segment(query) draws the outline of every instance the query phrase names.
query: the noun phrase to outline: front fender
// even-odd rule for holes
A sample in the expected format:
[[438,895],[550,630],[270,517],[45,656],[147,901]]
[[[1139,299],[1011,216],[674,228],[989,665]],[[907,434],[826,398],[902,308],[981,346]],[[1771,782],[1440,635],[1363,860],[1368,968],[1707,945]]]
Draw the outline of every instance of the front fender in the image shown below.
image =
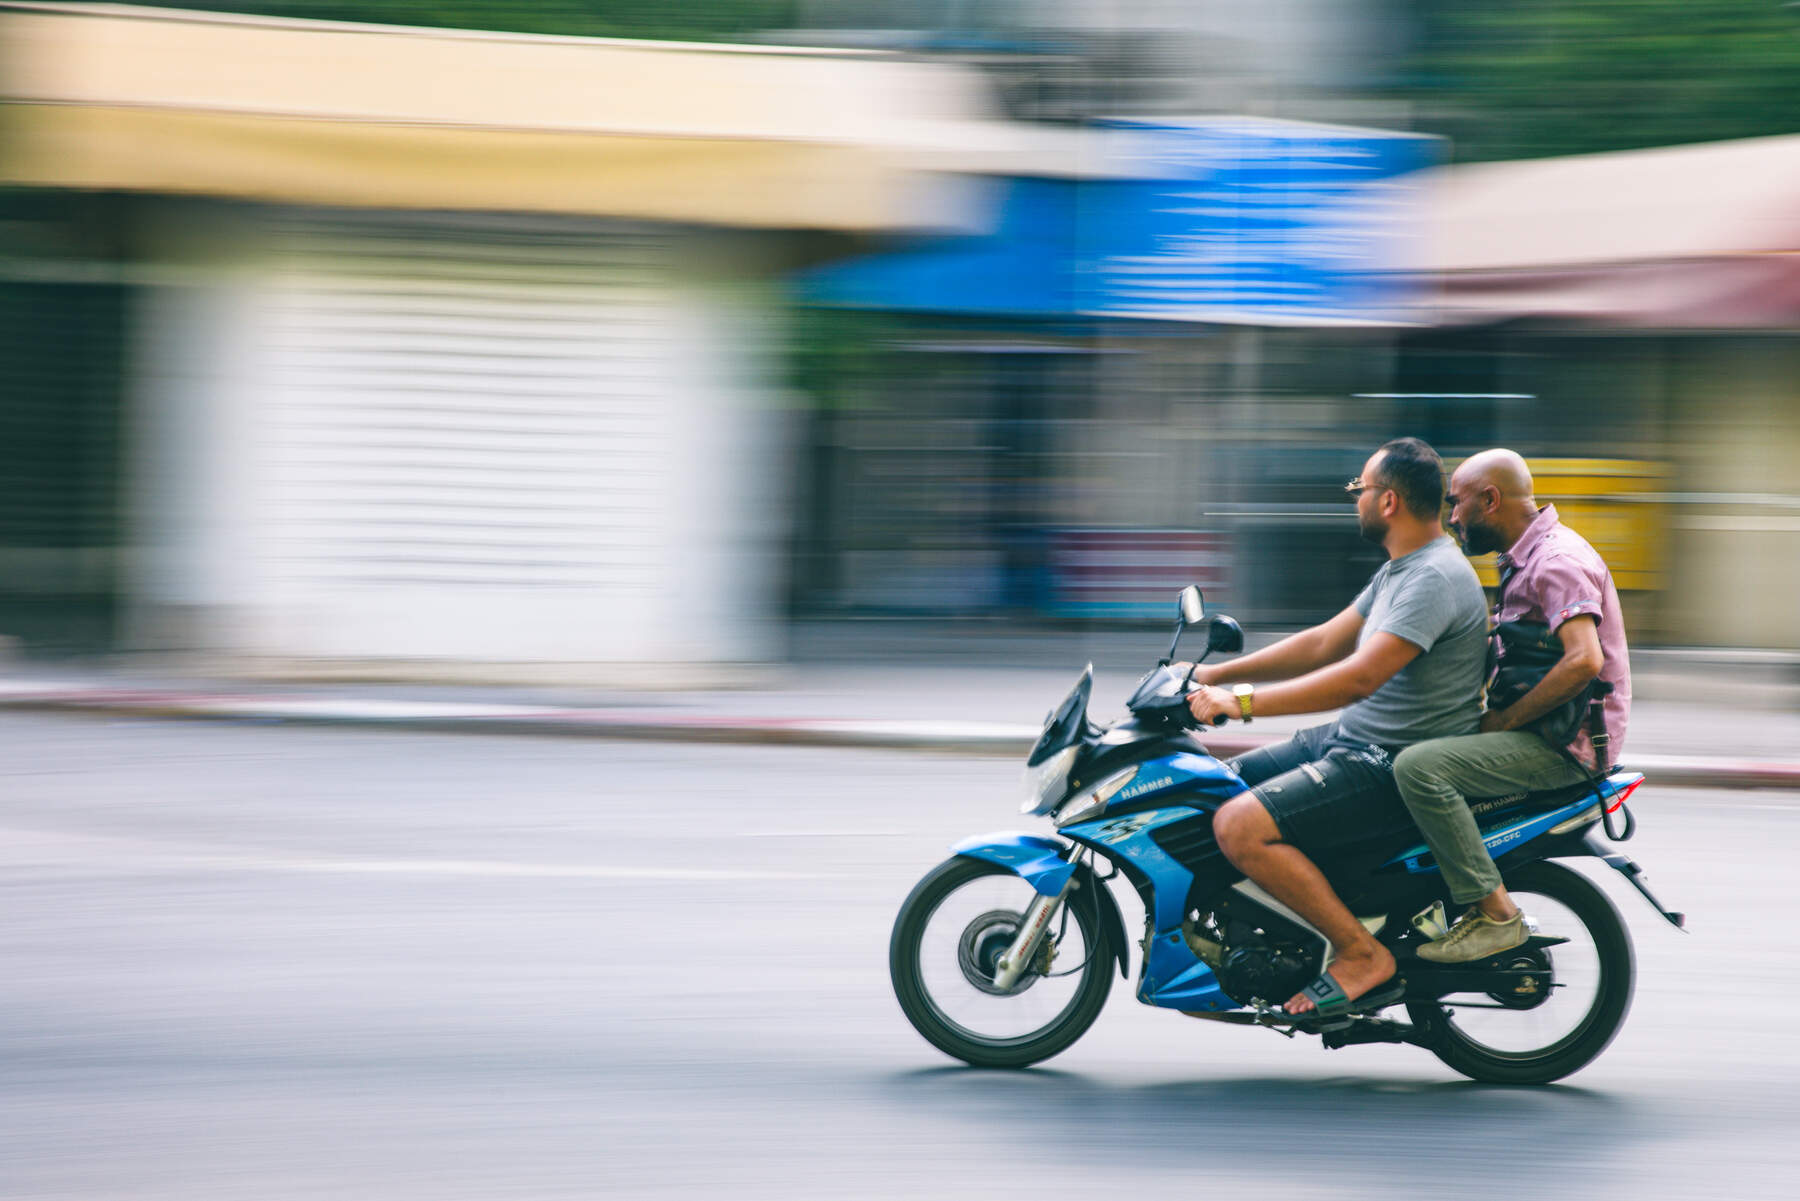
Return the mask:
[[1067,857],[1071,845],[1063,841],[1038,835],[1012,832],[996,832],[966,838],[949,848],[954,854],[984,860],[1007,868],[1027,881],[1042,895],[1055,896],[1060,894],[1076,867]]
[[1062,892],[1069,879],[1078,872],[1079,889],[1096,897],[1104,934],[1108,941],[1107,952],[1116,958],[1122,979],[1128,976],[1128,960],[1123,919],[1115,898],[1088,866],[1079,866],[1066,857],[1072,848],[1070,844],[1045,836],[1013,832],[998,832],[966,838],[949,848],[956,855],[982,860],[1006,868],[1027,881],[1040,895],[1055,896]]

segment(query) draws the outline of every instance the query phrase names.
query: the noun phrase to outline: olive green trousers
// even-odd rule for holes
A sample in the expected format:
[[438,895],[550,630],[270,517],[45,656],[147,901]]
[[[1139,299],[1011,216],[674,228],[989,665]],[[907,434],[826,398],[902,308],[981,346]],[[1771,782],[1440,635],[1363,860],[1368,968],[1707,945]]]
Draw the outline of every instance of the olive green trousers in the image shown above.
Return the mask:
[[1405,748],[1394,761],[1394,776],[1401,795],[1437,861],[1455,904],[1470,905],[1501,885],[1501,878],[1484,844],[1466,798],[1562,787],[1582,782],[1588,775],[1536,734],[1519,730],[1434,739]]

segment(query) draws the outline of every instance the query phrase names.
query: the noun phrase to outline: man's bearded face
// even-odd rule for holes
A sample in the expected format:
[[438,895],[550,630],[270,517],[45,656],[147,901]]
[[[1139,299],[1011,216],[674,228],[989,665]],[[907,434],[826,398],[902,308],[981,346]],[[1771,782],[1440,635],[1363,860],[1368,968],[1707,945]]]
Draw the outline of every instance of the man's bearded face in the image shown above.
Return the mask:
[[1362,538],[1371,543],[1378,546],[1384,545],[1390,529],[1390,523],[1377,512],[1371,512],[1359,507],[1358,517],[1359,521],[1359,532]]
[[1503,537],[1485,518],[1479,510],[1479,491],[1464,499],[1459,499],[1460,490],[1453,484],[1451,495],[1451,507],[1447,527],[1468,555],[1479,555],[1505,549]]

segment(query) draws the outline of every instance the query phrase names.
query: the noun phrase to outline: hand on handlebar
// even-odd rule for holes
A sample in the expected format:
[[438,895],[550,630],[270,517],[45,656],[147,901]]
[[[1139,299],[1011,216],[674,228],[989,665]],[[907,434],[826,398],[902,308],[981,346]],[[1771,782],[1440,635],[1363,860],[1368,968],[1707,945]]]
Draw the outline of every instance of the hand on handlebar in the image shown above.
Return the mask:
[[1230,692],[1206,683],[1189,693],[1187,699],[1188,709],[1199,725],[1223,725],[1226,721],[1241,715],[1241,707],[1236,696]]
[[[1190,661],[1178,661],[1171,664],[1171,669],[1195,686],[1217,684],[1215,669],[1204,664],[1196,666]],[[1190,669],[1192,673],[1191,680],[1189,676]]]

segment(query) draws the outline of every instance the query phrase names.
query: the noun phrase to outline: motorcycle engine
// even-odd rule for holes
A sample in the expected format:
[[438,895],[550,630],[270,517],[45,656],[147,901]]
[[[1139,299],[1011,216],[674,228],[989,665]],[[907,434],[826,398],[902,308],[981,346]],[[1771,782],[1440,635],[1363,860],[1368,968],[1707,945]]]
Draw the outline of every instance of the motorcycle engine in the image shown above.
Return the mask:
[[1230,997],[1241,1002],[1259,999],[1270,1004],[1279,1005],[1295,994],[1311,980],[1316,957],[1309,956],[1299,949],[1273,946],[1250,946],[1229,949],[1218,971],[1219,982]]
[[1228,901],[1214,916],[1215,925],[1223,927],[1225,948],[1217,969],[1220,985],[1231,998],[1242,1003],[1258,1000],[1277,1006],[1283,1003],[1313,979],[1326,947],[1317,936],[1279,915],[1266,910]]

